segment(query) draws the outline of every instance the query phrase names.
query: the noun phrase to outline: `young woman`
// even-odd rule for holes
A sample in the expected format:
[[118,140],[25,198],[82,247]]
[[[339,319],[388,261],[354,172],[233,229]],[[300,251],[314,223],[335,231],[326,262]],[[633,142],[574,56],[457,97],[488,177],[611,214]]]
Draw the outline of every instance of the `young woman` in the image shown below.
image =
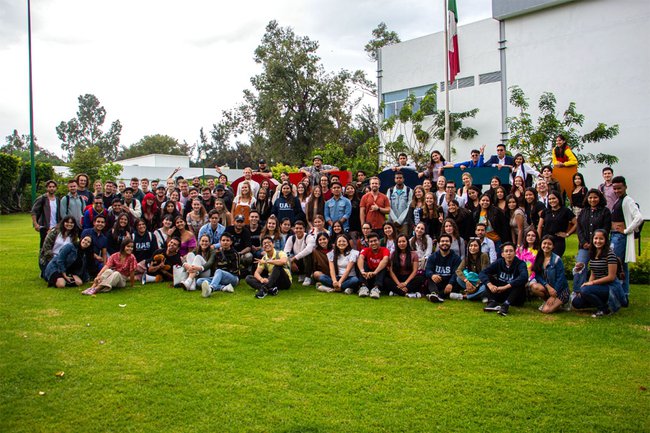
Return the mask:
[[331,238],[332,248],[333,248],[336,241],[336,238],[341,234],[345,234],[345,232],[342,224],[340,221],[336,221],[332,224],[331,229]]
[[[423,278],[418,272],[420,261],[418,254],[411,249],[410,243],[404,234],[400,234],[397,238],[396,243],[396,250],[392,253],[389,267],[384,282],[385,289],[389,291],[389,296],[392,295],[404,296],[412,298],[417,298],[421,297],[420,290],[423,282]],[[420,222],[416,227],[424,225]],[[425,227],[422,227],[423,232]]]
[[170,236],[175,232],[174,221],[173,217],[170,215],[166,215],[162,220],[161,227],[153,232],[158,248],[164,248]]
[[197,245],[197,241],[193,233],[187,226],[186,221],[181,217],[183,216],[178,216],[174,221],[174,225],[176,229],[175,235],[180,241],[179,255],[182,257],[186,256],[189,252],[195,249]]
[[486,237],[493,241],[498,251],[501,244],[510,240],[510,229],[504,213],[499,210],[492,204],[489,193],[485,192],[481,197],[479,201],[479,208],[474,214],[474,218],[475,224],[480,222],[486,224]]
[[345,188],[344,196],[350,200],[352,207],[352,209],[349,221],[349,232],[350,238],[354,240],[358,237],[361,230],[360,213],[360,207],[359,209],[360,201],[355,187],[352,183],[348,183]]
[[462,186],[457,189],[457,195],[462,201],[466,202],[468,198],[467,194],[472,185],[473,179],[472,175],[468,172],[464,172],[461,177]]
[[529,277],[528,282],[529,285],[535,282],[535,273],[533,269],[533,265],[540,249],[538,232],[535,229],[531,228],[525,232],[524,240],[524,244],[517,247],[515,253],[516,257],[526,263]]
[[419,185],[413,188],[413,197],[411,202],[409,206],[409,210],[406,221],[409,225],[408,233],[411,233],[416,225],[421,222],[424,214],[425,198],[425,192],[421,185]]
[[132,288],[134,286],[135,278],[135,270],[137,266],[136,257],[132,254],[134,246],[132,239],[126,239],[121,243],[119,251],[111,255],[108,259],[105,265],[94,280],[92,286],[82,292],[83,295],[94,295],[101,292],[107,292],[115,288],[121,288],[126,286],[127,277]]
[[380,241],[380,245],[387,248],[391,253],[395,251],[395,243],[396,239],[397,231],[393,223],[387,221],[382,225],[383,236]]
[[590,189],[587,195],[586,200],[587,206],[580,214],[577,219],[578,252],[576,258],[576,264],[573,270],[574,278],[574,287],[580,287],[584,282],[587,275],[586,266],[589,261],[589,252],[591,245],[591,240],[595,231],[599,229],[603,230],[609,234],[611,227],[611,212],[606,206],[606,199],[602,192],[598,189]]
[[309,196],[307,194],[307,190],[304,184],[301,181],[296,187],[297,194],[296,196],[298,199],[300,203],[303,213],[306,213],[306,207]]
[[268,218],[271,214],[273,206],[272,201],[272,197],[268,190],[264,188],[260,188],[257,195],[253,209],[259,213],[260,217],[260,223],[263,224],[268,220]]
[[421,221],[426,224],[427,232],[433,239],[437,239],[441,229],[442,217],[440,213],[434,193],[429,192],[425,194],[425,204],[423,208],[423,215]]
[[196,290],[197,282],[197,278],[207,278],[211,276],[213,268],[215,264],[216,256],[216,251],[211,246],[212,241],[209,235],[202,235],[196,248],[185,256],[183,264],[178,277],[185,290],[192,291]]
[[489,259],[488,254],[481,252],[481,244],[480,240],[476,238],[471,238],[467,245],[467,252],[465,257],[461,262],[456,271],[456,280],[463,292],[460,296],[449,297],[460,300],[465,299],[473,300],[474,299],[484,299],[487,289],[485,285],[481,284],[479,277],[480,272],[489,266]]
[[558,311],[563,305],[569,301],[569,288],[565,273],[564,265],[560,257],[553,252],[553,236],[547,235],[541,240],[541,251],[536,258],[533,267],[536,277],[536,282],[530,284],[530,289],[533,294],[542,298],[545,302],[538,308],[542,313],[549,314]]
[[43,272],[51,260],[58,255],[65,244],[78,242],[80,233],[79,228],[74,217],[68,215],[63,218],[56,227],[48,232],[41,248],[39,256],[39,266]]
[[518,199],[523,202],[525,193],[525,182],[523,178],[519,176],[517,176],[513,179],[513,183],[510,194],[514,196]]
[[523,206],[526,216],[526,221],[525,232],[532,228],[536,229],[538,227],[539,221],[543,212],[545,208],[544,204],[538,200],[538,194],[535,188],[529,187],[531,188],[527,188],[524,194],[524,202]]
[[433,192],[435,195],[435,191],[433,191],[433,182],[429,179],[424,179],[422,182],[422,186],[425,192],[425,195],[430,192]]
[[498,186],[494,191],[494,205],[501,211],[505,213],[507,207],[506,198],[507,195],[506,190],[503,186]]
[[426,233],[426,226],[424,222],[420,222],[415,227],[413,236],[409,241],[409,247],[411,251],[415,252],[418,258],[418,269],[424,270],[428,258],[432,253],[436,242]]
[[275,251],[283,251],[283,240],[277,218],[273,215],[270,215],[266,222],[266,223],[260,234],[260,239],[263,239],[268,236],[272,238]]
[[103,185],[101,180],[97,180],[93,182],[93,196],[96,196],[100,194],[104,195]]
[[329,260],[327,255],[331,250],[329,244],[330,240],[327,232],[321,232],[316,235],[315,249],[312,251],[313,267],[313,280],[317,280],[316,276],[318,271],[321,274],[327,274],[329,271]]
[[135,228],[133,235],[134,247],[133,253],[139,266],[136,269],[136,278],[140,279],[146,271],[146,263],[152,258],[153,254],[158,248],[162,248],[162,243],[160,247],[159,247],[155,236],[148,228],[143,218],[136,221]]
[[489,188],[486,192],[485,194],[488,194],[492,203],[496,203],[496,189],[502,185],[501,182],[500,178],[497,176],[493,176],[491,179]]
[[208,214],[203,206],[202,201],[198,198],[193,198],[191,204],[191,211],[187,213],[186,219],[186,223],[189,228],[192,232],[195,237],[198,237],[198,233],[202,226],[208,223]]
[[304,216],[302,210],[299,200],[293,195],[291,186],[287,181],[280,186],[280,195],[273,205],[272,214],[276,216],[279,221],[281,221],[286,218],[290,218],[291,224],[298,220],[304,220]]
[[570,200],[573,212],[578,218],[583,208],[587,205],[586,204],[587,188],[586,188],[583,175],[580,173],[576,173],[573,177],[573,189],[571,193]]
[[467,203],[466,201],[465,208],[473,214],[479,207],[479,200],[481,191],[478,187],[473,185],[468,190],[467,196],[468,196]]
[[512,184],[515,185],[515,177],[521,177],[524,182],[523,187],[531,187],[533,183],[533,179],[539,177],[540,173],[528,164],[525,161],[524,157],[521,153],[517,153],[514,158],[514,163],[511,176]]
[[160,217],[161,223],[168,215],[173,221],[177,216],[181,215],[179,208],[179,202],[172,200],[168,200],[162,205]]
[[280,233],[282,240],[282,249],[283,251],[287,240],[287,238],[294,234],[292,230],[292,223],[290,219],[286,217],[282,219],[279,225]]
[[475,232],[475,227],[473,217],[471,212],[465,208],[461,208],[458,201],[455,199],[449,202],[447,216],[455,221],[459,229],[460,238],[461,237],[467,242],[469,238],[474,236]]
[[553,167],[564,167],[577,166],[578,162],[576,157],[568,146],[566,138],[563,134],[557,134],[555,142],[555,146],[552,155],[552,161]]
[[452,218],[446,218],[443,223],[443,229],[442,233],[452,236],[451,250],[456,252],[461,259],[465,258],[466,248],[466,244],[463,238],[460,236],[457,224]]
[[163,202],[162,208],[167,210],[166,211],[165,213],[172,213],[168,207],[167,209],[167,203],[170,201],[174,203],[175,209],[179,214],[183,212],[182,205],[180,201],[180,190],[176,189],[175,190],[171,192],[169,200],[164,203]]
[[65,244],[61,249],[58,255],[54,259],[49,262],[43,274],[44,279],[48,282],[49,287],[63,288],[66,287],[79,286],[89,279],[88,267],[94,259],[92,245],[92,238],[89,236],[84,236],[77,242]]
[[226,208],[224,200],[218,197],[215,201],[215,207],[213,207],[217,210],[219,217],[219,222],[222,226],[227,227],[233,224],[232,215]]
[[152,192],[148,192],[143,198],[142,207],[142,218],[146,224],[148,230],[152,231],[160,226],[160,213],[157,200]]
[[318,271],[314,272],[314,276],[318,282],[316,285],[316,290],[324,292],[343,292],[346,294],[353,294],[355,288],[359,285],[359,280],[356,274],[356,263],[359,256],[359,252],[351,248],[350,240],[346,234],[341,234],[336,237],[335,248],[326,254],[329,262],[329,274]]
[[320,175],[319,185],[321,189],[323,199],[325,202],[331,198],[333,194],[329,188],[330,183],[327,175]]
[[111,255],[119,252],[121,245],[125,239],[132,239],[129,215],[124,212],[116,216],[114,225],[109,234],[107,252]]
[[231,212],[234,217],[238,215],[244,215],[244,224],[249,225],[249,217],[250,211],[255,204],[255,199],[252,194],[250,183],[248,181],[244,181],[241,185],[240,194],[236,196],[233,200],[232,208]]
[[446,195],[446,178],[443,176],[439,176],[436,182],[436,193],[435,191],[436,204],[440,204],[440,198]]
[[356,241],[354,248],[359,251],[365,248],[369,247],[368,236],[372,231],[372,226],[368,223],[364,223],[361,228],[361,232],[360,236]]
[[506,212],[506,216],[508,220],[511,231],[511,238],[513,243],[517,246],[523,245],[524,241],[524,231],[526,223],[526,215],[520,200],[513,195],[509,195],[506,199],[507,208]]
[[591,240],[589,264],[591,275],[588,281],[573,291],[577,293],[572,302],[572,307],[577,309],[590,308],[596,308],[596,313],[591,317],[602,317],[617,311],[626,301],[621,282],[618,276],[618,259],[610,247],[609,239],[606,230],[596,229]]
[[426,168],[423,172],[417,173],[420,178],[424,177],[430,179],[436,182],[443,173],[443,169],[447,167],[453,167],[453,164],[448,164],[445,160],[442,154],[438,151],[434,150],[431,154],[430,160]]
[[548,198],[549,208],[544,211],[540,220],[538,228],[538,233],[541,238],[546,235],[554,235],[554,251],[558,256],[562,257],[566,249],[566,239],[576,230],[577,224],[576,218],[572,211],[563,205],[561,197],[559,193],[555,191],[551,191]]
[[312,228],[314,219],[317,215],[324,215],[324,204],[325,202],[322,195],[322,190],[320,185],[315,185],[312,190],[311,196],[309,198],[306,208],[306,217],[307,221]]

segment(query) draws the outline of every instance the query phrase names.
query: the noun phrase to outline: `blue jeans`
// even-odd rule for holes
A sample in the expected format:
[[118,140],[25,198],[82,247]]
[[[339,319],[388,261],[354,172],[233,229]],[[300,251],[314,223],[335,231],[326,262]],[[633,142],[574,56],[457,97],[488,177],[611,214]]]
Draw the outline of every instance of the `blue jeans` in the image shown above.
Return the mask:
[[576,263],[584,263],[584,268],[579,272],[573,274],[573,293],[579,293],[583,284],[586,280],[587,276],[587,268],[589,261],[589,250],[581,248],[578,251],[576,258]]
[[[466,294],[468,300],[481,299],[486,295],[487,288],[484,284],[480,284],[480,283],[480,281],[478,282],[479,286],[476,292],[472,293],[473,294],[468,293]],[[457,282],[458,286],[463,290],[466,290],[466,283],[459,278],[458,277]]]
[[[603,311],[609,310],[608,304],[610,287],[609,284],[602,284],[600,285],[594,285],[583,287],[580,292],[580,296],[576,296],[573,300],[572,305],[574,308],[579,309],[594,307],[598,310]],[[621,284],[617,280],[611,284]]]
[[622,281],[623,291],[626,297],[629,295],[629,279],[628,264],[625,260],[626,250],[627,237],[623,234],[618,232],[611,232],[611,247],[616,256],[620,259],[623,264],[623,270],[625,274],[625,281]]
[[[341,289],[344,290],[347,288],[357,286],[361,280],[355,276],[349,277],[341,284]],[[333,287],[333,281],[329,275],[324,274],[320,276],[319,281],[324,285],[328,287]]]
[[210,286],[213,291],[221,291],[224,286],[231,284],[234,288],[239,282],[239,278],[228,272],[218,268],[215,272],[214,276],[206,278],[199,278],[196,282],[197,286],[199,286],[205,281],[209,281]]

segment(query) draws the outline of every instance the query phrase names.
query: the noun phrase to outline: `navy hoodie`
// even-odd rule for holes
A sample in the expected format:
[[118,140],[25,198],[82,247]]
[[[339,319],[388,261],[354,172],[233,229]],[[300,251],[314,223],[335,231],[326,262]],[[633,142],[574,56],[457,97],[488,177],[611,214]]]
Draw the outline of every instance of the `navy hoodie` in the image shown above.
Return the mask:
[[448,255],[444,256],[438,251],[428,257],[425,270],[426,279],[430,279],[434,275],[439,275],[445,280],[449,278],[448,284],[454,284],[456,280],[456,270],[461,262],[460,256],[454,251],[450,250]]
[[479,273],[479,278],[484,285],[490,282],[490,277],[491,277],[504,284],[509,284],[513,286],[524,286],[528,279],[528,272],[525,262],[515,257],[512,264],[508,267],[506,264],[505,259],[500,258]]

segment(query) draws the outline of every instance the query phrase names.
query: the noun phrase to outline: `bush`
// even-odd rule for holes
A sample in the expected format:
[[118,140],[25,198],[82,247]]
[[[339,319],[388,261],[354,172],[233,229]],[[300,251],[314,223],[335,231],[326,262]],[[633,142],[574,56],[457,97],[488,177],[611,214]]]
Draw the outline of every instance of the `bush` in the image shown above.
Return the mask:
[[282,163],[279,162],[272,166],[271,169],[274,179],[279,180],[280,178],[280,174],[283,172],[291,173],[295,173],[299,171],[299,168],[294,166],[286,165]]
[[[646,285],[650,283],[650,257],[645,255],[638,257],[636,263],[629,263],[630,284],[641,284]],[[565,274],[568,280],[572,280],[573,278],[572,270],[575,265],[575,256],[571,255],[565,255],[562,259],[565,266]]]

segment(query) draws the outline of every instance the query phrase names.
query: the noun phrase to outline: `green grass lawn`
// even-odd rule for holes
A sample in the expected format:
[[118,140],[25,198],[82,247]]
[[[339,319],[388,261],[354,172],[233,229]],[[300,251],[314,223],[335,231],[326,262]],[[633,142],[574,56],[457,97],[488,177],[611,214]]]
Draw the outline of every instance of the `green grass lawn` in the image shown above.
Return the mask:
[[338,294],[326,294],[296,286],[276,297],[254,300],[253,290],[241,282],[234,294],[218,293],[204,300],[198,292],[185,292],[160,284],[123,289],[92,297],[80,296],[81,289],[52,289],[38,278],[37,254],[38,234],[31,229],[28,215],[0,216],[0,432],[238,432],[242,431],[305,432],[555,431],[571,432],[650,431],[650,309],[650,286],[632,286],[631,307],[605,319],[593,319],[586,313],[564,312],[546,317],[537,311],[538,302],[514,309],[507,318],[481,312],[482,304],[452,301],[434,305],[421,300],[383,297],[379,301]]

